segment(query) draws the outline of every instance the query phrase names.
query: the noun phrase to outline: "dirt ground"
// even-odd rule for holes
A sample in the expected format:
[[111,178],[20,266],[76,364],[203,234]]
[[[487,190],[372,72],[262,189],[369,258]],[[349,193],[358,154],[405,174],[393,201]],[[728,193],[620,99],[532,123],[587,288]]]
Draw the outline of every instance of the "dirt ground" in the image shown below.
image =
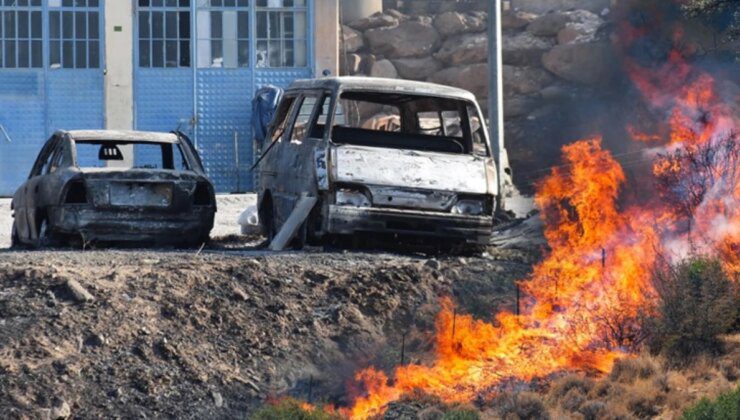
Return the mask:
[[422,255],[338,250],[275,254],[230,244],[235,250],[207,249],[200,254],[163,251],[115,250],[22,252],[0,251],[0,418],[46,418],[69,410],[74,417],[165,417],[204,418],[243,417],[272,396],[285,395],[342,402],[345,382],[356,369],[371,364],[387,368],[399,363],[403,334],[406,360],[422,357],[430,350],[433,322],[440,296],[453,295],[470,312],[486,315],[512,302],[513,280],[525,275],[531,264],[529,251],[495,249],[479,257],[430,257]]
[[10,200],[0,199],[0,418],[57,418],[69,412],[75,418],[114,417],[243,418],[272,397],[289,395],[300,398],[343,404],[347,380],[360,368],[370,365],[389,369],[399,363],[403,351],[405,361],[421,361],[430,354],[434,320],[441,296],[454,296],[462,310],[483,317],[513,305],[514,281],[525,276],[542,243],[541,225],[534,219],[505,228],[488,252],[475,256],[432,256],[400,247],[392,252],[314,248],[304,252],[271,253],[259,248],[261,238],[240,237],[237,219],[241,212],[255,201],[255,195],[218,195],[218,211],[212,237],[216,239],[203,252],[191,251],[122,249],[10,251]]

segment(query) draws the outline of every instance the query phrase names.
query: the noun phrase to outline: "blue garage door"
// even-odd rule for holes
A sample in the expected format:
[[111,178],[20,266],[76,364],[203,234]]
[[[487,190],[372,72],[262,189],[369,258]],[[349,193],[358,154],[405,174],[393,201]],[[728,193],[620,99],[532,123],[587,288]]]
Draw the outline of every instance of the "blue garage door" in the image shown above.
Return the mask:
[[102,4],[97,0],[0,0],[0,196],[10,196],[26,178],[41,146],[55,129],[103,128],[104,122]]
[[311,77],[311,40],[312,2],[308,0],[138,0],[137,10],[135,96],[137,129],[167,131],[179,128],[192,136],[201,154],[207,171],[219,192],[248,191],[253,190],[252,177],[249,172],[253,159],[251,117],[251,100],[255,90],[267,83],[287,87],[294,79]]

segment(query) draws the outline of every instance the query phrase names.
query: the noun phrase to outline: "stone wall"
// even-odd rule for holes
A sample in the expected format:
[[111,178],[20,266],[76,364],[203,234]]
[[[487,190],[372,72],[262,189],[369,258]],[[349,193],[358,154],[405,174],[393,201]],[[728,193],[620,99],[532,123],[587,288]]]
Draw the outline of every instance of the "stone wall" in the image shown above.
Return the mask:
[[340,64],[344,75],[364,75],[427,81],[462,87],[475,93],[484,106],[488,96],[487,35],[488,20],[486,1],[410,1],[401,9],[386,9],[384,13],[343,24],[343,35],[345,60]]

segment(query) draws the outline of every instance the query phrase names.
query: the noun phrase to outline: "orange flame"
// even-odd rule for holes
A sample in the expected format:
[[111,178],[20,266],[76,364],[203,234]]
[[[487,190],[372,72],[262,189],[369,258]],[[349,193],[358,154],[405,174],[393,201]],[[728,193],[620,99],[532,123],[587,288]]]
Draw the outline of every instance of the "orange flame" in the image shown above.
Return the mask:
[[[662,144],[653,149],[653,175],[677,180],[676,187],[686,187],[697,174],[706,175],[709,181],[686,216],[673,207],[652,199],[649,204],[621,209],[618,199],[626,178],[622,168],[609,152],[602,150],[600,138],[579,141],[563,148],[564,162],[538,185],[536,202],[542,211],[549,250],[543,261],[535,266],[529,278],[519,284],[527,295],[520,315],[502,311],[490,323],[456,312],[453,302],[445,297],[437,319],[435,357],[428,365],[414,364],[396,367],[391,376],[372,367],[361,371],[354,376],[364,392],[339,413],[352,418],[366,418],[381,414],[389,403],[419,390],[448,402],[468,402],[495,392],[507,379],[529,380],[569,369],[602,374],[610,370],[615,360],[626,355],[641,340],[636,320],[643,311],[650,311],[653,290],[649,277],[659,255],[682,257],[688,248],[717,251],[734,279],[740,274],[740,191],[737,180],[740,173],[732,156],[718,155],[726,160],[724,166],[713,161],[700,171],[687,164],[686,154],[672,153],[680,149],[689,154],[713,147],[727,138],[736,151],[737,113],[720,99],[714,78],[691,67],[676,48],[663,66],[648,69],[628,60],[625,65],[632,80],[654,110],[664,112],[666,123],[651,135],[629,126],[628,131],[634,139]],[[632,28],[626,23],[620,38],[628,45],[646,34],[648,27]],[[679,221],[689,216],[692,231],[682,232]],[[679,43],[683,34],[679,28],[672,33],[674,43]]]
[[600,145],[600,139],[579,141],[564,148],[566,165],[554,170],[551,176],[540,185],[536,201],[542,209],[547,227],[546,237],[552,250],[545,260],[536,266],[530,280],[521,284],[531,299],[520,316],[507,312],[499,313],[491,323],[473,319],[470,315],[456,315],[451,301],[445,298],[437,322],[436,360],[429,366],[411,365],[396,368],[392,384],[384,373],[371,368],[357,373],[356,380],[364,384],[365,395],[358,398],[346,414],[353,418],[367,418],[381,413],[388,403],[417,390],[436,396],[446,402],[472,401],[508,378],[528,380],[566,369],[608,372],[616,359],[624,355],[623,347],[633,344],[630,323],[646,305],[650,288],[646,274],[654,262],[656,234],[648,217],[634,212],[619,213],[617,206],[617,197],[625,176],[620,166]]
[[[648,205],[631,207],[621,211],[617,199],[625,178],[623,170],[597,138],[577,142],[564,148],[564,165],[556,168],[538,187],[536,202],[542,210],[550,252],[542,262],[536,265],[530,278],[521,284],[528,297],[522,316],[506,312],[496,314],[493,322],[478,321],[467,315],[457,315],[450,299],[444,299],[436,324],[436,358],[429,366],[413,365],[396,367],[391,381],[385,373],[371,368],[359,372],[355,379],[364,385],[365,393],[344,413],[353,418],[366,418],[382,413],[387,404],[419,389],[446,402],[465,402],[484,396],[507,379],[529,380],[564,370],[608,372],[616,358],[624,357],[640,337],[636,320],[642,311],[649,311],[653,290],[649,278],[658,255],[672,252],[674,247],[688,249],[692,239],[675,229],[682,215],[674,208],[653,201]],[[735,132],[736,120],[729,107],[719,102],[712,77],[699,72],[697,77],[677,89],[671,101],[653,85],[658,79],[635,78],[635,84],[646,90],[646,98],[656,106],[668,107],[671,117],[661,139],[666,146],[659,150],[652,168],[656,177],[672,172],[679,180],[695,176],[683,160],[671,157],[668,152],[680,148],[690,151],[713,143]],[[739,272],[740,228],[738,173],[732,160],[725,165],[709,165],[709,188],[691,214],[695,230],[703,237],[703,250],[718,251],[729,273],[736,278]],[[670,65],[683,77],[689,78],[687,66],[672,54]]]

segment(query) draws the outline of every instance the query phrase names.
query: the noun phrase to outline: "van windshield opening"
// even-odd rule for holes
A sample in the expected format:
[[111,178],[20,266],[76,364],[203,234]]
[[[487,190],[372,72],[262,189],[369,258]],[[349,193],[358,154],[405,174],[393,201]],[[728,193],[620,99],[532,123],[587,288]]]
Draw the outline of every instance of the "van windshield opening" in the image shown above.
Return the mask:
[[481,120],[476,107],[469,102],[463,100],[413,94],[374,92],[347,91],[341,94],[337,103],[332,128],[332,141],[339,144],[460,154],[472,154],[479,150],[474,144],[477,139],[485,142],[485,136],[481,139],[474,135],[473,121],[478,127]]
[[148,169],[171,170],[176,171],[189,170],[190,166],[180,148],[180,144],[151,142],[139,142],[133,141],[129,142],[97,140],[89,140],[81,141],[75,141],[77,165],[81,169],[92,168]]

